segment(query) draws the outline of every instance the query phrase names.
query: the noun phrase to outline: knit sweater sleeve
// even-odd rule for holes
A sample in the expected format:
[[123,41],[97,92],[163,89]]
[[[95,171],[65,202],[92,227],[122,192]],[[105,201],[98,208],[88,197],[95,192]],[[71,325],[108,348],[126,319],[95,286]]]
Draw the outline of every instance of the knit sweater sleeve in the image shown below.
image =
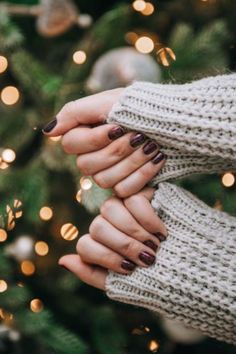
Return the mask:
[[159,188],[155,193],[152,205],[167,227],[169,234],[167,240],[163,242],[157,256],[156,264],[148,268],[138,268],[130,275],[121,275],[110,271],[106,281],[106,290],[109,297],[115,300],[147,308],[183,323],[188,327],[195,328],[212,337],[230,343],[236,344],[236,219],[222,212],[210,208],[191,194],[177,186],[165,182],[160,184]]
[[236,74],[231,74],[207,78],[187,84],[180,85],[137,82],[126,88],[118,103],[113,106],[107,121],[111,123],[117,123],[131,130],[141,131],[158,142],[169,158],[165,168],[160,176],[159,181],[193,173],[212,172],[219,172],[227,170],[236,170]]

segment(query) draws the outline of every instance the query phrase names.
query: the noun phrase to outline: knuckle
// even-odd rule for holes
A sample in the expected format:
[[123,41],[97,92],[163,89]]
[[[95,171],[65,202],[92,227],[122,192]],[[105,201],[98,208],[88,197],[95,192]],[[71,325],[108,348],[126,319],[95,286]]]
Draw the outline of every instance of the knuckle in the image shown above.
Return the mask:
[[129,196],[129,193],[123,185],[124,184],[120,183],[116,185],[113,189],[116,195],[120,198],[125,198]]
[[103,173],[98,173],[99,174],[95,174],[93,177],[94,180],[97,185],[104,189],[107,189],[111,187],[111,184],[105,179],[107,178],[105,178]]
[[140,202],[141,197],[140,196],[136,194],[137,195],[133,195],[126,198],[124,200],[125,205],[129,207],[132,207],[136,205]]
[[102,216],[100,215],[98,215],[93,221],[90,226],[89,229],[89,233],[90,233],[92,237],[97,234],[101,232],[103,230],[104,226],[104,220]]
[[119,143],[114,144],[114,146],[112,148],[111,154],[118,157],[124,157],[122,156],[126,155],[126,151],[127,149],[126,144],[122,143],[119,142]]
[[152,177],[152,171],[148,170],[150,169],[145,168],[141,168],[139,171],[139,173],[142,179],[146,180],[144,181],[151,179]]
[[84,157],[82,156],[78,156],[76,162],[78,169],[85,175],[90,175],[89,167],[88,163]]
[[109,214],[113,207],[114,207],[114,203],[115,199],[116,198],[112,197],[108,199],[102,204],[102,205],[100,209],[100,211],[102,215],[105,215]]
[[61,144],[62,146],[64,151],[67,153],[72,153],[72,151],[71,142],[69,137],[68,134],[66,134],[62,137]]
[[71,112],[75,109],[76,103],[76,101],[72,101],[68,102],[63,106],[62,111],[63,114],[67,114]]
[[139,249],[138,244],[134,239],[130,238],[126,241],[122,247],[121,251],[125,256],[129,258],[133,258],[137,256]]
[[89,234],[88,234],[81,236],[78,241],[76,246],[76,250],[79,255],[82,255],[83,254],[85,249],[86,249],[88,244],[90,240],[91,239]]

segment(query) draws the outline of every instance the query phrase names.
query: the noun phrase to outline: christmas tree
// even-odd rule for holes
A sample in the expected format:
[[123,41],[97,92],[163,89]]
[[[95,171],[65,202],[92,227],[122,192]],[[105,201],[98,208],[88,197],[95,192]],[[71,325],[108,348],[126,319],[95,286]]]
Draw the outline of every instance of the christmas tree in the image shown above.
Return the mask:
[[[196,354],[235,353],[234,347],[208,338],[194,344],[178,344],[157,316],[144,310],[112,302],[102,293],[85,285],[70,274],[58,268],[57,261],[60,256],[74,251],[76,240],[85,233],[103,201],[110,195],[110,191],[101,190],[90,178],[83,177],[76,168],[74,157],[65,155],[60,146],[60,137],[48,139],[42,136],[41,129],[65,103],[92,93],[115,87],[128,85],[134,80],[181,83],[207,76],[236,70],[236,3],[232,0],[162,0],[147,2],[143,0],[129,1],[96,1],[43,0],[39,3],[33,0],[0,2],[0,233],[0,353],[22,354],[35,353],[81,354],[86,353],[97,354],[143,354],[152,352],[177,354],[191,351]],[[211,206],[236,215],[235,175],[231,170],[223,175],[195,176],[177,182],[197,195]]]

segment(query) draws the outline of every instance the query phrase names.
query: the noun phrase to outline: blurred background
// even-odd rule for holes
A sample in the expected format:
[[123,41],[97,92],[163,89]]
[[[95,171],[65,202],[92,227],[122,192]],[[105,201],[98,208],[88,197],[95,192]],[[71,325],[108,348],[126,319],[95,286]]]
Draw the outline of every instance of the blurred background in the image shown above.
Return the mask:
[[[102,191],[88,178],[83,177],[76,168],[74,158],[66,156],[60,148],[60,138],[48,139],[42,136],[41,129],[67,101],[110,88],[129,85],[133,80],[181,83],[207,76],[236,70],[236,0],[138,0],[134,1],[54,0],[21,0],[5,2],[0,1],[0,354],[144,354],[157,352],[161,354],[236,354],[236,347],[200,336],[195,332],[187,332],[180,326],[165,321],[156,315],[145,310],[113,302],[101,292],[85,285],[57,265],[58,258],[66,253],[73,252],[79,236],[84,234],[102,202],[109,195],[109,191]],[[236,216],[236,191],[235,176],[230,170],[223,175],[195,176],[184,180],[179,183],[196,194],[211,206]]]

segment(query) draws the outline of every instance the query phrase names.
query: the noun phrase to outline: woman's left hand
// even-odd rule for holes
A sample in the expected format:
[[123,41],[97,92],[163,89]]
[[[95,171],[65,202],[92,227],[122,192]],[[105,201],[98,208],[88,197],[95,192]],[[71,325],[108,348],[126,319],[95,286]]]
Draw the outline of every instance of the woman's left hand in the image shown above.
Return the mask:
[[100,289],[105,290],[105,282],[109,270],[122,274],[131,274],[137,266],[146,267],[150,266],[155,263],[156,254],[161,242],[165,240],[167,236],[167,231],[163,223],[155,213],[150,202],[155,191],[151,188],[146,188],[139,193],[128,198],[121,200],[115,197],[109,199],[101,206],[101,214],[95,218],[90,227],[89,233],[81,237],[77,244],[77,254],[69,255],[63,257],[59,260],[59,264],[72,272],[84,282]]

